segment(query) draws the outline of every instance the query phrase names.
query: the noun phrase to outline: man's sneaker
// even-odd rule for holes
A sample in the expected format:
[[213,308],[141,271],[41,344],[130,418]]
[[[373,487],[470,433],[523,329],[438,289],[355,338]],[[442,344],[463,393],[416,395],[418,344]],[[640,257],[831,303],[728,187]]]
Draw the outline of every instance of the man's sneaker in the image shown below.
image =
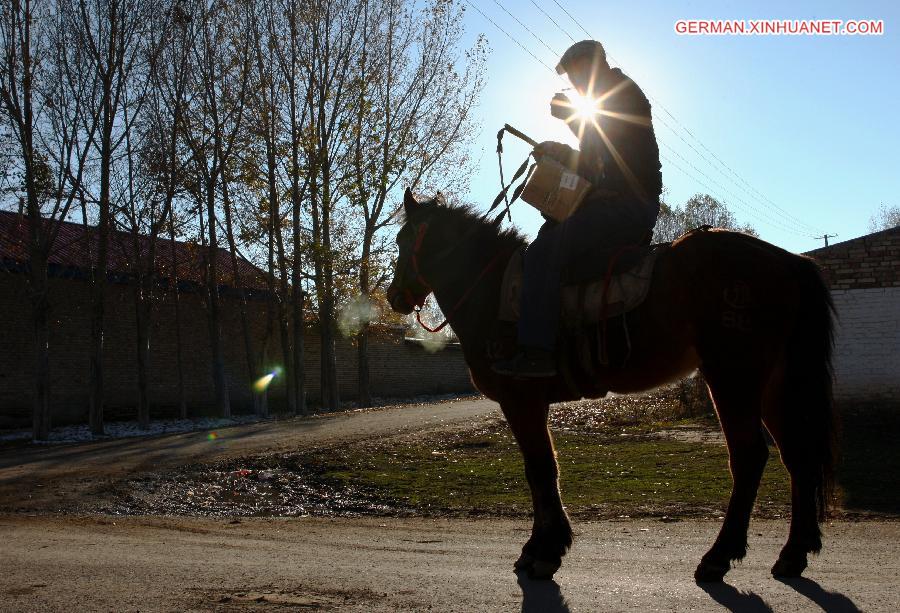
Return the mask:
[[531,348],[519,349],[517,354],[510,359],[498,361],[492,365],[492,370],[498,374],[519,378],[548,378],[557,375],[554,353],[544,350]]

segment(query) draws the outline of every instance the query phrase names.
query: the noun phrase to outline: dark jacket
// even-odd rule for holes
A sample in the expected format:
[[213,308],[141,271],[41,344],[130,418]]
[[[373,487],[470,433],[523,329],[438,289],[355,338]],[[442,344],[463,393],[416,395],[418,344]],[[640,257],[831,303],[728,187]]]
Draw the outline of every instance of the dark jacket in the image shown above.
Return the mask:
[[[591,123],[587,124],[580,139],[579,174],[592,182],[598,189],[598,194],[602,194],[604,190],[615,192],[624,197],[641,201],[654,222],[659,210],[659,199],[662,189],[661,166],[659,160],[659,151],[652,124],[650,103],[639,87],[618,69],[610,69],[595,85],[595,97],[602,98],[601,113],[596,117],[596,121],[602,131],[603,137]],[[580,122],[574,121],[568,124],[578,137]]]

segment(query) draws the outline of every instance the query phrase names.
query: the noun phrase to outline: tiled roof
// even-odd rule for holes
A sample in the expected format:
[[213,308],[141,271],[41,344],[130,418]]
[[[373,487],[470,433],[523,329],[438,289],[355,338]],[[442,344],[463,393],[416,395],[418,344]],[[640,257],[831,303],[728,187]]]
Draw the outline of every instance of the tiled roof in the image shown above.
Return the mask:
[[[85,226],[77,223],[61,222],[57,238],[50,251],[49,266],[58,270],[90,270],[96,258],[97,237],[94,226]],[[156,247],[156,271],[159,278],[172,278],[173,265],[179,281],[202,283],[205,249],[197,243],[175,241],[173,258],[171,241],[165,237],[159,237]],[[0,261],[9,264],[24,264],[28,262],[29,221],[27,217],[11,211],[0,211]],[[147,236],[139,235],[136,244],[132,234],[120,231],[110,231],[108,269],[111,274],[125,276],[132,274],[135,249],[147,254],[150,242]],[[245,259],[238,257],[238,273],[240,284],[249,289],[265,290],[267,286],[265,273]],[[227,251],[219,248],[217,261],[220,286],[235,286],[231,256]]]

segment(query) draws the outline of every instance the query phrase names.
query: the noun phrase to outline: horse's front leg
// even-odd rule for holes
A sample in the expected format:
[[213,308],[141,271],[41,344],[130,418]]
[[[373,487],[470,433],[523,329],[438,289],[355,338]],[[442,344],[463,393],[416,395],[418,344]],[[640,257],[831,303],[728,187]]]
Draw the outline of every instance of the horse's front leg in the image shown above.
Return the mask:
[[534,511],[534,522],[531,536],[523,548],[522,553],[515,565],[516,569],[526,570],[532,579],[550,579],[561,565],[561,559],[572,543],[572,532],[569,520],[561,501],[558,479],[558,469],[552,439],[547,426],[548,404],[544,402],[520,401],[501,404],[502,409],[523,454],[526,476],[531,492]]

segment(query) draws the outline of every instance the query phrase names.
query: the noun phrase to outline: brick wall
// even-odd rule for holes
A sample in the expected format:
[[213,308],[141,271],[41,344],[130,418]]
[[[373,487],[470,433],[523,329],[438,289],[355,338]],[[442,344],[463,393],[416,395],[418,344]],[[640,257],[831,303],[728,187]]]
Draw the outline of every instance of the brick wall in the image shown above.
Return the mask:
[[887,287],[900,287],[900,227],[898,227],[846,241],[811,251],[806,254],[816,260],[823,268],[832,290],[865,289]]
[[836,379],[835,395],[840,400],[856,400],[872,402],[900,402],[900,287],[879,288],[848,290],[834,290],[832,294],[839,317],[836,330],[834,368]]
[[[80,279],[52,278],[50,282],[51,323],[50,336],[51,402],[55,424],[86,419],[88,399],[88,346],[90,331],[89,285]],[[407,397],[472,390],[460,347],[451,344],[438,353],[428,353],[416,342],[403,340],[403,329],[383,330],[370,343],[371,385],[375,397]],[[0,270],[0,426],[30,422],[34,356],[27,281],[24,275]],[[105,398],[108,414],[113,417],[133,416],[135,411],[137,382],[135,338],[135,312],[131,286],[111,283],[107,292],[104,366],[105,372]],[[189,410],[196,414],[213,410],[213,389],[208,327],[204,305],[198,292],[181,293],[181,335],[185,389]],[[173,295],[166,293],[156,303],[151,341],[150,392],[153,416],[173,414],[178,404],[175,321]],[[233,410],[249,410],[252,401],[237,299],[224,295],[222,302],[223,351]],[[357,394],[357,352],[351,340],[340,338],[337,344],[338,373],[342,400],[352,400]],[[307,334],[305,360],[307,397],[313,405],[319,400],[319,336],[310,330]],[[248,301],[252,335],[258,352],[266,341],[266,300]],[[282,361],[277,329],[267,344],[268,362],[274,366]],[[284,388],[277,378],[270,389],[270,402],[274,410],[284,406]]]
[[900,228],[894,228],[815,250],[806,254],[819,261],[830,284],[838,318],[836,329],[834,366],[835,370],[835,395],[838,400],[883,403],[900,403]]

